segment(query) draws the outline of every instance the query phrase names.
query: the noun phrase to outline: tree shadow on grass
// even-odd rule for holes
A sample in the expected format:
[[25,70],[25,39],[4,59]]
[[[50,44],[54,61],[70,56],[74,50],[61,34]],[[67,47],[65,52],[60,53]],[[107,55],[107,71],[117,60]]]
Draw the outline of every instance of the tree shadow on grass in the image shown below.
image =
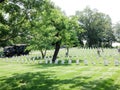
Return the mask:
[[31,64],[33,65],[28,65],[36,68],[48,69],[46,68],[55,67],[62,67],[60,66],[64,67],[62,66],[68,67],[66,66],[71,66],[71,64]]
[[70,87],[70,88],[74,88],[78,87],[82,88],[79,90],[120,90],[120,85],[116,84],[114,84],[114,80],[109,78],[107,79],[102,79],[104,80],[100,79],[91,81],[86,81],[86,78],[84,78],[80,80],[81,77],[76,77],[78,78],[74,78],[72,81],[75,83],[71,86]]
[[[116,85],[114,84],[114,80],[110,79],[103,79],[105,80],[100,79],[91,81],[91,79],[89,82],[89,80],[91,77],[80,76],[72,78],[64,79],[58,79],[58,77],[56,77],[53,71],[44,72],[46,71],[42,72],[32,72],[21,74],[15,74],[11,77],[6,78],[4,77],[0,79],[0,90],[67,90],[65,89],[69,90],[73,90],[71,89],[78,90],[120,90],[120,85]],[[67,85],[67,89],[66,87]]]
[[36,73],[28,72],[30,73],[18,74],[14,74],[12,77],[6,78],[1,79],[0,81],[3,81],[1,82],[0,83],[0,90],[53,90],[58,88],[54,86],[53,85],[55,84],[56,80],[52,78],[56,78],[49,73],[55,73],[53,72],[34,72]]

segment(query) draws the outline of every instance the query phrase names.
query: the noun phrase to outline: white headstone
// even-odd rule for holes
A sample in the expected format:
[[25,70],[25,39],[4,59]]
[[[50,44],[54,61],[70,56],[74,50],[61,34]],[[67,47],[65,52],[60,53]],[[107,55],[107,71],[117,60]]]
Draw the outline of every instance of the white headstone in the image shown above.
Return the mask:
[[107,66],[108,66],[109,62],[108,64],[108,60],[104,60],[104,65]]
[[6,59],[6,62],[8,62],[8,59]]
[[58,64],[58,60],[55,60],[55,64]]
[[40,64],[43,62],[40,60],[39,63]]
[[76,60],[76,64],[79,64],[79,60]]
[[22,58],[21,63],[24,63],[24,59],[23,60]]
[[44,57],[45,62],[47,59],[48,61],[47,57]]
[[16,62],[19,63],[19,59],[17,59]]
[[26,58],[24,58],[24,63],[26,63]]
[[48,64],[48,60],[45,60],[45,64]]
[[92,63],[94,66],[96,64],[93,60]]
[[63,60],[62,59],[61,64],[64,64],[65,61]]
[[84,60],[84,64],[87,65],[88,65],[88,61],[86,60]]
[[68,64],[71,64],[72,62],[72,60],[68,60]]
[[119,61],[117,60],[114,61],[115,66],[118,66],[119,65]]
[[34,62],[35,62],[35,57],[31,60]]
[[52,60],[50,60],[50,64],[52,64]]

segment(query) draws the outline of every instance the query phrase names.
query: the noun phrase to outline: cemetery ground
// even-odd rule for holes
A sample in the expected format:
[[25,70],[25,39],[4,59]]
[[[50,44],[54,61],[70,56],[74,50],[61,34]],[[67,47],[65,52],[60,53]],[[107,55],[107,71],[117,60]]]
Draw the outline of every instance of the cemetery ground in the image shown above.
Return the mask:
[[[61,49],[57,61],[58,59],[58,63],[54,64],[50,62],[51,58],[49,56],[53,54],[53,50],[49,51],[48,50],[47,57],[44,59],[46,60],[40,59],[40,53],[36,51],[33,51],[30,55],[26,56],[22,56],[9,58],[0,58],[0,90],[120,90],[120,67],[119,63],[120,59],[120,55],[117,51],[117,49],[105,49],[100,51],[100,55],[98,55],[97,50],[98,49],[90,49],[72,48],[69,53],[70,57],[64,57],[65,53],[65,49]],[[64,64],[63,62],[64,59]]]

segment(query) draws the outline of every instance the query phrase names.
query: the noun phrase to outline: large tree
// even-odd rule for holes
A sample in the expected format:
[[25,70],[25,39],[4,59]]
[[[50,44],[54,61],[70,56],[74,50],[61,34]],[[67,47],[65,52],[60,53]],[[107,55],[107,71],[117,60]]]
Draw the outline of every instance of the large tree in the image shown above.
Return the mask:
[[120,22],[117,22],[113,27],[113,31],[116,39],[119,43],[120,41]]
[[35,16],[37,17],[33,20],[32,20],[31,24],[32,22],[33,26],[31,30],[31,39],[29,43],[30,43],[29,49],[30,48],[36,50],[40,50],[42,57],[43,58],[45,57],[47,49],[50,49],[52,46],[55,29],[53,25],[51,25],[51,21],[49,17],[50,17],[50,13],[51,13],[53,9],[54,11],[54,7],[51,7],[50,9],[50,5],[47,4],[45,8],[42,12],[37,12],[38,15]]
[[69,54],[69,48],[74,46],[78,46],[79,44],[79,42],[78,35],[82,35],[81,34],[84,30],[79,26],[78,21],[77,23],[78,18],[74,16],[70,16],[67,21],[66,24],[66,29],[62,35],[63,39],[62,40],[62,46],[63,44],[65,48],[66,46],[66,55],[68,58]]
[[78,38],[77,37],[77,32],[80,32],[81,34],[82,31],[78,23],[77,19],[73,18],[75,17],[70,17],[72,18],[65,16],[62,12],[61,14],[59,10],[58,10],[56,11],[53,13],[52,13],[51,17],[52,15],[51,22],[52,20],[52,24],[55,28],[55,35],[54,40],[55,50],[52,61],[55,62],[56,59],[60,48],[62,44],[69,46],[73,44],[74,43],[76,43]]
[[19,36],[21,37],[21,36],[23,37],[26,33],[27,35],[26,31],[27,32],[24,26],[26,25],[26,20],[25,20],[27,17],[27,13],[25,13],[25,12],[22,8],[20,4],[20,2],[18,2],[15,0],[8,0],[10,1],[6,1],[0,5],[1,10],[0,15],[0,20],[1,18],[0,24],[0,28],[1,34],[0,32],[1,39],[0,37],[1,46],[4,46],[14,44],[16,42],[15,38]]
[[[30,30],[34,27],[34,23],[33,20],[37,18],[36,17],[37,12],[41,12],[45,9],[44,4],[45,6],[48,2],[49,4],[48,0],[11,0],[7,1],[7,0],[1,4],[0,5],[0,32],[1,30],[0,35],[1,38],[0,39],[1,44],[0,46],[2,46],[14,44],[19,43],[26,43],[26,41],[28,41],[31,37]],[[40,13],[39,18],[41,15]]]
[[112,26],[111,19],[108,15],[107,15],[103,13],[97,11],[96,9],[92,10],[88,7],[86,7],[83,11],[79,12],[79,11],[76,12],[76,16],[78,16],[79,20],[78,20],[80,25],[86,30],[86,31],[83,36],[83,38],[87,40],[87,43],[89,47],[96,46],[101,46],[103,41],[110,43],[109,42],[114,39],[112,38],[114,37],[113,34],[111,24]]
[[[51,45],[55,46],[55,51],[53,55],[53,63],[56,59],[61,45],[65,44],[66,45],[70,45],[71,43],[75,43],[77,40],[76,32],[80,30],[79,25],[76,19],[70,18],[64,15],[58,7],[54,6],[54,4],[48,0],[8,0],[10,1],[6,2],[0,7],[2,11],[1,12],[0,18],[3,19],[3,20],[0,27],[3,32],[0,34],[5,36],[1,36],[2,40],[1,38],[0,40],[4,42],[5,40],[14,44],[17,43],[29,43],[33,49],[39,49],[41,52],[43,57],[45,56],[46,50],[50,48]],[[8,15],[6,19],[4,16],[4,15]],[[45,53],[42,51],[45,50]],[[4,13],[2,13],[3,12],[4,10]],[[4,33],[5,31],[5,35]],[[5,8],[2,8],[3,7]]]
[[[73,18],[69,18],[63,14],[60,10],[60,9],[55,6],[53,6],[55,5],[51,3],[48,5],[46,5],[44,10],[42,11],[41,16],[42,17],[36,16],[37,18],[32,21],[32,24],[34,21],[34,26],[32,27],[34,27],[32,31],[33,36],[35,35],[37,37],[33,37],[31,41],[32,48],[40,49],[43,59],[46,53],[46,50],[50,48],[51,46],[55,46],[55,51],[53,55],[53,63],[56,59],[61,45],[67,45],[67,46],[71,44],[76,43],[74,42],[78,40],[77,39],[76,32],[80,29],[78,24],[77,19]],[[44,49],[44,54],[43,52]]]

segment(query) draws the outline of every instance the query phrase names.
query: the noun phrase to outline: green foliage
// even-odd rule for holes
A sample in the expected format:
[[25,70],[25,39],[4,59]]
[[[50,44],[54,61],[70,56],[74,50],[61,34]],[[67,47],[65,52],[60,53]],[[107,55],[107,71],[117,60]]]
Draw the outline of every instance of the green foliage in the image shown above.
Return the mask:
[[[43,53],[43,51],[44,49],[46,53],[46,50],[52,48],[53,46],[54,45],[59,42],[59,49],[62,43],[62,45],[72,46],[78,42],[77,34],[78,30],[80,33],[81,31],[76,18],[74,17],[68,17],[63,14],[58,7],[56,7],[53,3],[48,0],[25,0],[17,1],[19,0],[8,0],[10,1],[6,1],[3,5],[0,6],[1,10],[1,12],[0,17],[2,21],[0,25],[1,34],[1,38],[0,40],[3,42],[1,46],[10,45],[12,44],[23,43],[29,44],[30,45],[29,49],[30,48],[35,50],[38,49]],[[57,44],[56,46],[58,46]]]
[[113,30],[115,37],[118,42],[120,42],[120,22],[116,23],[113,27]]
[[79,25],[77,21],[77,18],[73,16],[71,17],[69,17],[65,23],[66,27],[66,29],[61,33],[63,34],[61,34],[63,38],[62,37],[63,42],[63,45],[67,45],[65,46],[70,47],[77,45],[78,43],[78,39],[77,34],[79,33],[80,35],[83,31]]
[[84,39],[86,39],[88,43],[89,48],[90,47],[95,46],[101,46],[101,45],[103,41],[106,42],[110,43],[110,41],[114,40],[114,38],[112,30],[111,18],[107,15],[106,15],[103,13],[97,11],[96,9],[92,10],[88,7],[87,7],[81,12],[76,12],[76,16],[78,16],[79,20],[78,20],[80,24],[86,31],[84,34]]
[[11,44],[9,45],[17,43],[15,42],[16,40],[15,38],[20,36],[24,36],[21,34],[25,32],[23,29],[23,25],[25,22],[25,14],[23,9],[22,11],[22,7],[21,9],[20,4],[19,4],[14,1],[10,0],[5,2],[1,5],[0,6],[1,10],[0,19],[2,19],[2,21],[0,23],[1,24],[5,26],[4,27],[8,28],[7,29],[7,31],[4,29],[3,29],[1,25],[0,25],[1,29],[0,30],[2,30],[1,35],[3,36],[1,36],[2,38],[0,40],[2,42],[0,46],[5,46]]

